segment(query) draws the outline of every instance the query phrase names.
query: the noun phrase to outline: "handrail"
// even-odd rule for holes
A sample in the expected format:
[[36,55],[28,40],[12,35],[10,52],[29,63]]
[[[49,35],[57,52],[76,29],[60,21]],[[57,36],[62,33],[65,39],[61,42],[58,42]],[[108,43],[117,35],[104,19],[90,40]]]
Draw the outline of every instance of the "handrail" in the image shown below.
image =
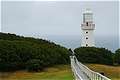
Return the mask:
[[75,56],[72,57],[76,60],[76,62],[77,64],[84,74],[91,80],[112,80],[110,79],[105,76],[104,76],[97,72],[93,71],[86,66],[79,62]]
[[71,67],[74,74],[76,80],[83,80],[81,77],[78,73],[74,65],[75,64],[73,58],[72,60],[72,56],[70,56],[71,62]]

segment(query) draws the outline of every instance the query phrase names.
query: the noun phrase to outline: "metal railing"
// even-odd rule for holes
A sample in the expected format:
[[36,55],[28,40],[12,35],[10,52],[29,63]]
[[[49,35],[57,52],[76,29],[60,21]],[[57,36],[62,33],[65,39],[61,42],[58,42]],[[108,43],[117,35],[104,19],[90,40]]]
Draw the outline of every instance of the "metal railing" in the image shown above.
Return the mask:
[[74,65],[76,64],[79,68],[79,70],[80,68],[83,74],[84,72],[84,75],[88,77],[89,80],[112,80],[110,79],[105,76],[104,76],[97,72],[93,71],[86,66],[79,62],[75,56],[70,56],[71,62],[71,67],[76,79],[77,80],[85,80],[83,79],[82,79],[76,70],[78,69],[75,69]]

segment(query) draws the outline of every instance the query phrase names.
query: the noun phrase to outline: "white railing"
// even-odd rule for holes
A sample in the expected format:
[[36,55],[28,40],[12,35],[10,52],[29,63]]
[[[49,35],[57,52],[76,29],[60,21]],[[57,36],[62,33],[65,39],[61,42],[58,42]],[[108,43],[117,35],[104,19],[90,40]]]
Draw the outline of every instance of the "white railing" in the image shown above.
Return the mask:
[[71,66],[73,74],[74,74],[75,80],[83,80],[79,74],[78,73],[77,69],[75,68],[75,64],[74,57],[72,56],[70,56],[71,62]]
[[95,24],[88,24],[88,25],[87,27],[86,23],[82,23],[84,24],[81,24],[81,28],[84,30],[94,30],[95,28]]
[[[86,66],[79,62],[75,56],[71,56],[70,59],[71,57],[71,66],[73,70],[71,70],[75,73],[73,74],[78,76],[80,74],[76,74],[79,72],[75,71],[77,69],[74,69],[74,65],[72,64],[77,64],[78,67],[79,65],[80,70],[81,68],[82,73],[85,73],[83,74],[89,78],[89,80],[112,80],[110,79],[105,76],[104,76],[97,72],[93,71]],[[83,80],[81,79],[76,79],[78,80]],[[74,77],[76,78],[76,76]]]

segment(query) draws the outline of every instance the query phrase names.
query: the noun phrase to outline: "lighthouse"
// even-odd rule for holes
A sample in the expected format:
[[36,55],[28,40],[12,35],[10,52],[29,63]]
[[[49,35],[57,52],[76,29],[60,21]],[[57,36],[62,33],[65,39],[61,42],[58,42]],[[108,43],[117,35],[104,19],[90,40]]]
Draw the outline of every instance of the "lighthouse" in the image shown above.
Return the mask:
[[94,47],[95,45],[94,35],[95,25],[93,21],[93,14],[91,10],[90,9],[86,9],[83,13],[83,21],[81,25],[82,33],[82,41],[81,46],[84,47]]

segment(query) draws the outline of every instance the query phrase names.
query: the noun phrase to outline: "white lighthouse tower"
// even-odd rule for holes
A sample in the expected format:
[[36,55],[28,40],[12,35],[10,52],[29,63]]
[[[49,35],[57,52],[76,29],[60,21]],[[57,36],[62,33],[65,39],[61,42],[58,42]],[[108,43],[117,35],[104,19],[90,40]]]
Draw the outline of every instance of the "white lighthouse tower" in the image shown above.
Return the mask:
[[90,9],[86,9],[84,13],[83,11],[83,23],[81,24],[82,34],[82,41],[81,46],[84,47],[91,47],[95,46],[94,38],[94,34],[95,24],[93,22],[93,14],[91,10]]

